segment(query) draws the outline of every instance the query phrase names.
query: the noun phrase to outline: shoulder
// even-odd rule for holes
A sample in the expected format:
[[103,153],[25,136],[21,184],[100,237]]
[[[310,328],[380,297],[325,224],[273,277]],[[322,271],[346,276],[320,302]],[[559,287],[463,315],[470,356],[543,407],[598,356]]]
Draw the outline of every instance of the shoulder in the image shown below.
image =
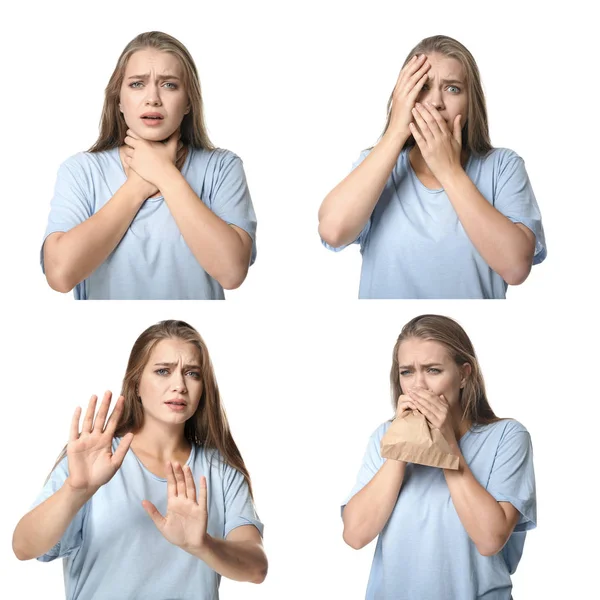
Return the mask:
[[390,420],[381,424],[374,430],[369,439],[372,445],[377,445],[378,449],[381,441],[381,440],[391,425],[392,421]]
[[60,164],[59,173],[64,173],[80,179],[84,178],[93,177],[94,173],[103,173],[112,166],[115,166],[115,149],[101,152],[79,152],[69,157]]
[[501,172],[508,166],[518,164],[524,164],[524,160],[518,153],[511,149],[505,148],[494,148],[484,155],[473,155],[472,160],[492,169],[496,172]]
[[235,153],[227,149],[217,148],[211,150],[194,148],[192,157],[192,161],[206,163],[208,167],[218,171],[232,164],[242,164],[242,159]]
[[482,434],[486,436],[486,439],[494,442],[498,447],[515,439],[521,439],[529,441],[530,435],[528,431],[524,425],[515,419],[502,419],[494,423],[474,426],[472,431],[476,434]]

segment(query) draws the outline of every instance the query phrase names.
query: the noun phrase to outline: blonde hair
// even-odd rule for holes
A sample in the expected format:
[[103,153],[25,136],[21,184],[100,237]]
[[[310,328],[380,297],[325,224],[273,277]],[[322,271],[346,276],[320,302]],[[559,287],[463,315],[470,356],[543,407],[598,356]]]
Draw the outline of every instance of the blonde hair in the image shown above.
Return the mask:
[[128,127],[119,108],[119,100],[121,87],[129,59],[135,52],[149,48],[173,54],[179,59],[183,72],[183,84],[188,96],[190,111],[184,117],[180,127],[181,133],[181,142],[186,146],[210,150],[214,149],[206,130],[200,82],[195,64],[190,54],[184,45],[172,36],[158,31],[151,31],[139,35],[129,42],[121,54],[105,90],[105,98],[102,112],[99,137],[88,152],[99,152],[122,146]]

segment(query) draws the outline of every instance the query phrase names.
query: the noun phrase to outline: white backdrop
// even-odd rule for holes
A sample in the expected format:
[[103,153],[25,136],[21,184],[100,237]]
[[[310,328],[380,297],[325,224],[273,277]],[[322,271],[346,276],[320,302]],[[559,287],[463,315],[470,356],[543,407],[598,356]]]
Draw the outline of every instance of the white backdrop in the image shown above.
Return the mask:
[[[9,546],[14,525],[32,501],[65,441],[73,408],[109,388],[117,393],[130,347],[143,328],[164,318],[183,318],[199,329],[210,348],[234,434],[252,475],[270,563],[270,575],[261,587],[222,581],[222,598],[363,598],[374,547],[355,552],[342,543],[339,504],[353,484],[369,434],[390,415],[388,385],[391,350],[402,324],[419,313],[434,312],[458,318],[472,337],[481,360],[493,409],[523,422],[533,434],[539,502],[539,528],[529,535],[522,564],[514,578],[516,599],[582,597],[595,580],[593,556],[600,527],[592,488],[598,403],[594,374],[598,369],[598,317],[594,293],[597,274],[595,234],[600,214],[594,176],[597,171],[597,79],[591,55],[592,21],[582,2],[568,2],[561,12],[538,12],[522,1],[491,6],[476,2],[296,2],[104,2],[92,6],[63,2],[9,8],[0,40],[3,55],[2,152],[3,217],[0,228],[3,310],[4,415],[0,422],[4,466],[0,555],[1,585],[15,597],[64,598],[60,564],[18,563]],[[209,132],[214,143],[242,156],[259,221],[258,258],[245,283],[222,303],[176,302],[78,303],[49,289],[39,267],[39,249],[59,163],[95,142],[105,86],[124,45],[141,31],[164,30],[184,42],[196,60],[202,82]],[[524,158],[541,209],[548,243],[548,257],[522,286],[509,289],[508,302],[356,302],[360,265],[358,247],[336,255],[323,249],[317,235],[317,211],[322,198],[347,172],[360,150],[375,142],[384,123],[386,102],[406,53],[422,38],[441,32],[463,41],[478,61],[487,97],[493,144],[514,149]]]

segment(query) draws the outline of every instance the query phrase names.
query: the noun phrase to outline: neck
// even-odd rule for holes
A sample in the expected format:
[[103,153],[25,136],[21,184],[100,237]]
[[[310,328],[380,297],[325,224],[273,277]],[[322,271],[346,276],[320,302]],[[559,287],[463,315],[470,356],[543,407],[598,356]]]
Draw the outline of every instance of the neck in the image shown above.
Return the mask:
[[162,461],[169,460],[176,455],[182,453],[189,452],[190,448],[190,443],[184,436],[184,424],[170,425],[162,422],[158,422],[146,416],[143,427],[136,433],[132,442],[132,449],[136,452],[141,452],[152,456]]

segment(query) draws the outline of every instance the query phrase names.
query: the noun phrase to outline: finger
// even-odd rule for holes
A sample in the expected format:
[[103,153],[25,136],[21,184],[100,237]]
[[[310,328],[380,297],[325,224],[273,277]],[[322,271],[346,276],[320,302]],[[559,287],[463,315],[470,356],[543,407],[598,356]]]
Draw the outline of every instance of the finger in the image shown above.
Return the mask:
[[198,502],[199,506],[205,510],[207,510],[207,482],[205,476],[201,476],[199,482],[198,498]]
[[124,396],[119,396],[119,397],[105,427],[105,432],[112,437],[114,436],[114,433],[119,423],[120,418],[124,408],[124,403],[125,401]]
[[440,131],[441,132],[449,134],[450,131],[446,122],[442,117],[437,109],[434,105],[427,101],[425,108],[429,113],[437,125]]
[[86,432],[88,433],[92,431],[93,423],[93,419],[95,411],[97,400],[97,396],[93,395],[89,401],[81,432]]
[[103,432],[110,405],[112,394],[110,391],[106,391],[104,395],[94,422],[93,430],[97,433],[101,433]]
[[82,411],[82,408],[78,406],[75,410],[72,419],[71,423],[69,441],[76,441],[79,437],[79,424]]
[[135,140],[139,140],[141,139],[133,130],[129,129],[126,131],[126,135],[134,139]]
[[415,102],[423,87],[423,86],[427,81],[429,77],[428,73],[423,74],[414,84],[411,89],[407,97],[413,103]]
[[462,125],[461,123],[462,119],[462,115],[458,114],[455,119],[453,126],[453,134],[454,138],[461,147],[462,145]]
[[414,139],[421,151],[425,150],[427,147],[427,142],[418,130],[415,124],[411,122],[409,124],[409,128]]
[[186,490],[185,479],[182,468],[180,464],[176,462],[173,465],[173,469],[176,482],[177,490],[177,495],[182,497],[186,497]]
[[188,498],[196,502],[196,488],[194,483],[193,476],[191,469],[189,465],[185,465],[183,471],[185,481],[186,491],[187,498]]
[[410,95],[416,89],[418,94],[423,86],[426,83],[429,77],[428,73],[431,68],[431,64],[429,61],[425,60],[420,67],[406,82],[404,88],[405,92]]
[[131,148],[135,149],[136,146],[138,142],[138,140],[129,135],[125,137],[124,142],[125,144]]
[[430,63],[428,62],[425,54],[421,54],[418,58],[411,63],[407,63],[406,67],[401,72],[399,78],[399,88],[401,87],[405,89],[410,90],[416,83],[431,67]]
[[[416,111],[416,114],[421,117],[426,124],[428,129],[435,140],[441,136],[441,131],[429,108],[417,102],[413,111]],[[423,129],[419,123],[421,130]]]
[[127,433],[121,440],[117,448],[113,454],[111,459],[111,463],[116,470],[120,468],[127,453],[129,449],[134,436],[134,433]]
[[167,484],[167,489],[168,497],[177,497],[177,486],[172,464],[169,460],[166,464]]
[[151,502],[146,500],[142,501],[142,505],[158,529],[162,531],[166,522],[166,520],[158,510]]
[[396,87],[400,87],[403,81],[408,77],[412,76],[420,66],[424,59],[424,55],[413,55],[409,60],[401,69],[399,73],[397,78]]

